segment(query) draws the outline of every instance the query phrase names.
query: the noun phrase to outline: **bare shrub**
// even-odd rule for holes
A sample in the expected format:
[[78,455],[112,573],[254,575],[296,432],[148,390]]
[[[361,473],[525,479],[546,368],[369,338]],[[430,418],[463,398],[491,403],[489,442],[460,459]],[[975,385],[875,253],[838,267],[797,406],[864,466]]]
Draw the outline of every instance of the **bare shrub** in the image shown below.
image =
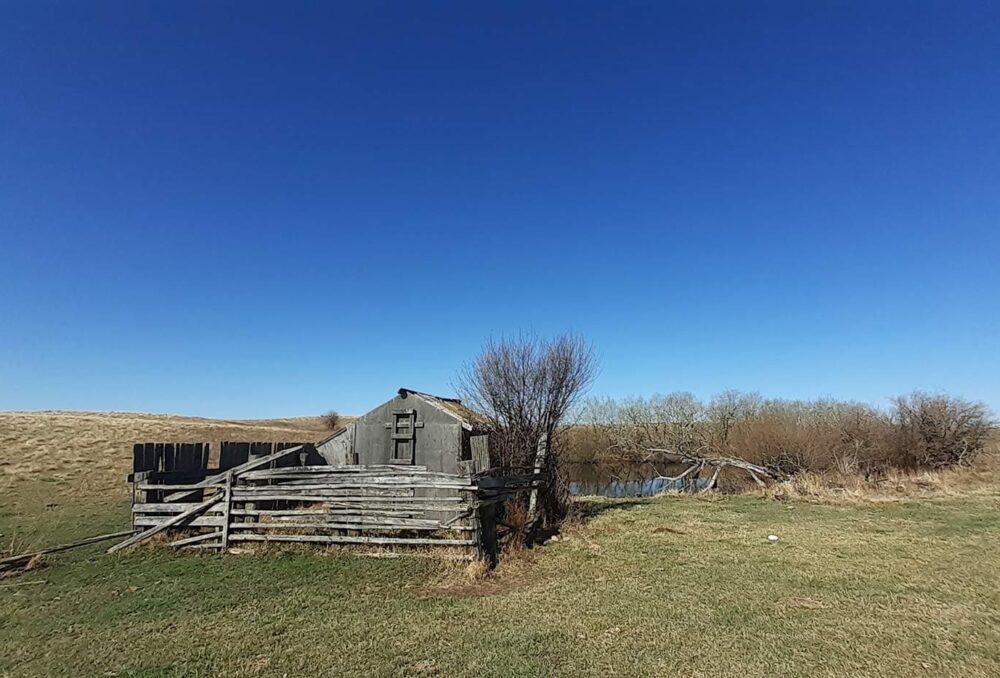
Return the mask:
[[732,437],[737,427],[759,413],[762,401],[759,395],[754,393],[746,394],[732,389],[713,396],[704,412],[705,425],[704,429],[705,445],[707,451],[718,456],[735,456]]
[[943,395],[914,394],[895,399],[888,412],[862,403],[822,399],[813,401],[767,400],[756,394],[727,391],[712,398],[706,406],[687,393],[620,400],[592,399],[583,406],[577,429],[572,437],[574,458],[602,459],[646,459],[650,448],[668,449],[683,455],[739,458],[783,474],[814,473],[864,476],[867,480],[885,476],[895,469],[927,469],[966,464],[980,454],[988,444],[993,424],[984,405]]
[[577,424],[572,430],[573,457],[575,461],[609,458],[644,458],[649,447],[670,448],[682,454],[699,454],[704,446],[703,416],[704,405],[690,393],[680,392],[663,395],[655,395],[650,398],[630,398],[619,402],[609,398],[594,398],[584,403],[577,417]]
[[324,425],[327,429],[332,431],[336,430],[340,427],[341,417],[338,412],[334,410],[331,410],[321,416],[321,419]]
[[984,450],[993,424],[987,409],[983,404],[941,394],[915,392],[907,396],[901,396],[894,399],[891,420],[893,428],[892,451],[894,465],[901,468],[938,468],[966,464]]
[[548,464],[554,483],[545,494],[544,513],[546,522],[556,522],[564,517],[567,496],[557,473],[560,455],[563,448],[564,421],[568,413],[591,384],[596,373],[596,363],[591,346],[578,335],[564,334],[549,341],[526,335],[488,341],[479,356],[463,368],[457,380],[456,389],[466,404],[483,414],[491,425],[490,451],[494,462],[504,466],[533,466],[539,439],[545,434],[549,442]]
[[498,507],[498,516],[499,526],[502,533],[501,538],[504,551],[508,552],[523,547],[528,536],[530,527],[527,507],[523,502],[508,500]]

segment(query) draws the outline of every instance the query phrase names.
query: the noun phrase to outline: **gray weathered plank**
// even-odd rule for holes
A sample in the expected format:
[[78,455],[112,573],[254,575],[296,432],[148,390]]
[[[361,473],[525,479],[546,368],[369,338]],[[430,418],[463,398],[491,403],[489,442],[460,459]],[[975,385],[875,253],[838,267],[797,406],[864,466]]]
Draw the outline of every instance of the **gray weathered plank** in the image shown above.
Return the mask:
[[[286,449],[264,457],[246,462],[221,473],[206,478],[195,486],[196,489],[209,487],[225,480],[227,474],[232,474],[232,477],[238,477],[241,473],[249,471],[268,465],[273,462],[290,454],[297,453],[303,449],[301,445]],[[190,493],[181,492],[165,496],[163,501],[176,501],[190,495]]]
[[131,547],[172,526],[182,524],[189,520],[194,518],[218,502],[221,495],[216,494],[211,498],[184,513],[178,514],[164,522],[111,547],[107,552],[112,553],[125,548]]
[[[212,516],[206,516],[202,515],[191,519],[185,523],[184,527],[223,527],[225,523],[225,517],[220,515]],[[136,514],[134,524],[139,527],[151,527],[161,525],[172,520],[172,516],[158,516],[154,515]]]
[[88,538],[71,543],[42,549],[34,552],[10,556],[0,559],[0,565],[12,565],[23,561],[28,562],[34,557],[56,553],[88,545],[133,534],[135,530],[127,530]]
[[[178,547],[206,541],[213,539],[217,539],[221,536],[219,532],[209,532],[180,539],[169,543],[168,546]],[[219,544],[213,545],[218,546]]]
[[384,524],[350,522],[342,523],[312,522],[299,523],[282,522],[275,522],[271,523],[232,523],[231,530],[247,530],[298,529],[342,530],[377,531],[433,531],[456,532],[472,532],[473,528],[461,526],[444,527],[440,524],[434,525]]
[[454,539],[375,537],[334,536],[330,535],[267,535],[245,534],[232,534],[229,541],[284,542],[306,542],[336,544],[375,544],[384,545],[401,544],[412,545],[471,546],[475,544],[475,540],[467,539]]

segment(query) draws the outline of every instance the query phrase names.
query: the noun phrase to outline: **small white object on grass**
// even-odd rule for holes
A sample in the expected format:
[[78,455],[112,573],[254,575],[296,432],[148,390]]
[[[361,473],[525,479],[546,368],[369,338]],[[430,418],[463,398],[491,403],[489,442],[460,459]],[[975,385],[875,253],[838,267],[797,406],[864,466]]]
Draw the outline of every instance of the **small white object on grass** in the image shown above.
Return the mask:
[[775,542],[779,540],[779,538],[777,535],[771,534],[772,535],[768,535],[767,539],[771,542]]

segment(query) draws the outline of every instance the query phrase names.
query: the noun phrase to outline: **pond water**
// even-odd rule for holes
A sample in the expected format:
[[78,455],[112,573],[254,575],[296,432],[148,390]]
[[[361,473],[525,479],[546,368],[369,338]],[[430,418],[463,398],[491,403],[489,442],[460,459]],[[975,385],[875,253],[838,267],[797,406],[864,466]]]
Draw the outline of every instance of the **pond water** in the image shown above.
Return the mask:
[[675,464],[654,464],[645,462],[625,461],[616,462],[565,463],[560,467],[568,483],[570,494],[576,496],[596,496],[619,497],[652,496],[668,490],[700,489],[710,482],[707,477],[694,482],[686,478],[679,481],[669,481],[661,476],[675,476],[683,472],[687,466]]

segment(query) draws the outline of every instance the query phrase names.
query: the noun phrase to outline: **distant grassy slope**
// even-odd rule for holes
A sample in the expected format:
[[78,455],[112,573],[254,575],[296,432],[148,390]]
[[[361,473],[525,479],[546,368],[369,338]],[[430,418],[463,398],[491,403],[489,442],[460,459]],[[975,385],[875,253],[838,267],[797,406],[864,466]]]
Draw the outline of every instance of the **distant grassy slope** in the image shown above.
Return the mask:
[[261,556],[192,556],[145,550],[117,558],[75,552],[56,559],[58,566],[21,576],[15,580],[47,582],[0,590],[0,675],[278,676],[287,675],[520,675],[885,676],[1000,676],[1000,498],[995,495],[956,500],[840,506],[782,503],[748,496],[701,499],[671,497],[639,502],[581,502],[593,518],[566,531],[562,539],[502,564],[495,578],[471,585],[433,561],[411,559],[388,561],[299,552]]
[[260,420],[217,420],[169,415],[133,413],[58,412],[0,412],[0,511],[10,516],[18,530],[32,543],[53,538],[86,536],[86,530],[110,522],[109,512],[121,517],[120,507],[128,500],[125,478],[131,467],[132,443],[140,441],[187,442],[211,442],[216,452],[222,440],[264,441],[317,441],[327,434],[319,417]]

